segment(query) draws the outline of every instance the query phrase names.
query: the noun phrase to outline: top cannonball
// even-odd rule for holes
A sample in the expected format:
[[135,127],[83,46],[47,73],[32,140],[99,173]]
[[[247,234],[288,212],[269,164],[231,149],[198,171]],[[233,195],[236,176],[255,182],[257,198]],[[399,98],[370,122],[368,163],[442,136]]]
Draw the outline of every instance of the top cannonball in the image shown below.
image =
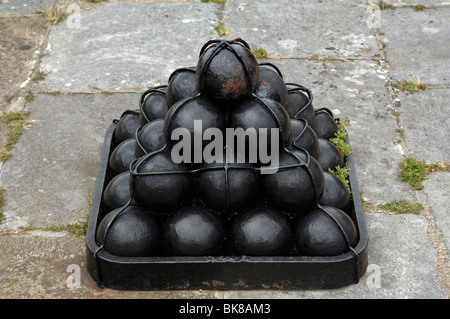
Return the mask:
[[200,89],[203,92],[211,98],[221,100],[239,100],[245,98],[250,97],[255,90],[259,81],[259,66],[257,61],[246,42],[240,39],[230,40],[212,40],[206,43],[201,50],[197,66],[196,73]]

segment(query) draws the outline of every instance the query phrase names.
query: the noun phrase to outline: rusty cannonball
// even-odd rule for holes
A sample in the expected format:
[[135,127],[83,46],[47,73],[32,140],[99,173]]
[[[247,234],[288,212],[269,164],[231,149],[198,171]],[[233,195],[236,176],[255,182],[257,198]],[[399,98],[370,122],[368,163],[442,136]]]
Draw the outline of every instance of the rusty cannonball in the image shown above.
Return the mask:
[[348,252],[350,249],[349,245],[355,247],[358,240],[358,231],[352,219],[343,211],[334,207],[324,205],[323,209],[317,208],[310,211],[306,214],[299,217],[295,223],[294,228],[294,236],[297,251],[299,255],[312,256],[334,256]]
[[177,102],[185,98],[191,97],[195,96],[200,93],[200,89],[198,83],[196,75],[196,67],[190,67],[188,68],[181,68],[177,69],[169,76],[169,80],[167,90],[166,97],[169,108]]
[[256,88],[255,94],[260,97],[273,99],[279,103],[283,106],[286,106],[288,99],[288,94],[286,85],[283,79],[283,76],[279,69],[273,64],[269,63],[260,63],[259,66],[260,73],[259,80],[258,84]]
[[281,212],[272,207],[264,205],[259,205],[248,209],[239,214],[236,220],[233,221],[230,228],[229,242],[232,253],[238,255],[263,256],[281,256],[287,254],[290,249],[291,237],[290,227],[288,222]]
[[238,100],[250,97],[255,90],[259,80],[259,66],[257,60],[251,51],[247,43],[239,38],[234,40],[212,40],[207,42],[201,50],[196,70],[197,79],[199,84],[200,90],[213,99],[224,100]]
[[147,211],[136,206],[128,206],[124,208],[118,208],[112,211],[105,216],[100,223],[96,235],[96,240],[98,244],[103,246],[106,251],[113,255],[127,257],[140,257],[151,256],[156,252],[161,241],[161,233],[160,226],[154,217]]
[[225,238],[225,229],[220,218],[209,210],[203,207],[185,206],[174,212],[166,221],[163,228],[163,243],[166,253],[173,256],[205,256],[218,255],[222,248]]

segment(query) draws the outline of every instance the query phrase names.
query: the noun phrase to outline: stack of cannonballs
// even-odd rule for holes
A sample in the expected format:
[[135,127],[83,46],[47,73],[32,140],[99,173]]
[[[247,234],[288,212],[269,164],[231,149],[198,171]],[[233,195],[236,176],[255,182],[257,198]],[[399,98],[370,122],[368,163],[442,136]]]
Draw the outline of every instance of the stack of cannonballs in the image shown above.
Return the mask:
[[[313,109],[312,94],[306,87],[293,83],[285,83],[279,69],[271,63],[259,63],[243,39],[230,40],[211,40],[201,48],[197,66],[177,69],[171,74],[167,85],[152,88],[143,93],[139,102],[139,110],[126,110],[116,123],[108,166],[108,179],[102,195],[101,214],[96,235],[97,244],[113,255],[124,256],[333,256],[348,252],[358,242],[358,232],[352,219],[352,199],[345,183],[327,170],[345,166],[345,159],[333,143],[329,141],[337,130],[336,120],[327,108]],[[232,140],[227,139],[230,132],[234,133]],[[274,162],[271,167],[268,158]]]

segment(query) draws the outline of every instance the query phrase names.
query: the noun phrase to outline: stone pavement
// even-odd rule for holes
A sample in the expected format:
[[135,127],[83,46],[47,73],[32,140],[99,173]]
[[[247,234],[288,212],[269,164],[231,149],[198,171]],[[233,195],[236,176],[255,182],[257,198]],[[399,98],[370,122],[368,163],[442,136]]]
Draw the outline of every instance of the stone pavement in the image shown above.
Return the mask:
[[[415,190],[397,178],[399,164],[407,155],[433,164],[450,160],[450,105],[450,5],[438,0],[419,1],[427,8],[414,7],[416,1],[386,1],[384,11],[373,1],[310,1],[226,0],[224,4],[198,1],[114,1],[93,3],[84,1],[0,0],[0,112],[28,110],[31,122],[11,152],[12,157],[1,165],[0,183],[5,192],[3,211],[4,219],[0,226],[0,298],[349,298],[426,298],[447,299],[450,295],[448,251],[450,244],[449,202],[446,196],[450,187],[450,172],[433,172],[425,182],[423,190]],[[268,53],[268,61],[278,66],[287,82],[299,83],[313,90],[315,108],[327,107],[338,117],[349,117],[352,123],[348,130],[360,188],[363,192],[365,217],[369,236],[369,268],[358,284],[336,290],[270,290],[234,291],[199,290],[167,291],[120,291],[98,288],[85,269],[85,238],[65,232],[34,230],[24,231],[21,227],[31,225],[38,227],[70,224],[84,219],[96,179],[104,135],[111,122],[125,110],[138,108],[138,97],[149,87],[166,83],[171,72],[177,68],[195,65],[201,47],[207,40],[220,37],[214,28],[221,23],[231,32],[225,38],[242,38],[253,47],[262,46]],[[425,206],[421,214],[394,214],[381,209],[380,204],[402,199]],[[37,12],[47,6],[71,13],[66,20],[54,25]],[[429,85],[427,89],[412,93],[395,88],[394,83],[413,77]],[[67,278],[78,265],[81,272],[81,285],[71,289]],[[5,143],[8,128],[0,121],[0,142]]]

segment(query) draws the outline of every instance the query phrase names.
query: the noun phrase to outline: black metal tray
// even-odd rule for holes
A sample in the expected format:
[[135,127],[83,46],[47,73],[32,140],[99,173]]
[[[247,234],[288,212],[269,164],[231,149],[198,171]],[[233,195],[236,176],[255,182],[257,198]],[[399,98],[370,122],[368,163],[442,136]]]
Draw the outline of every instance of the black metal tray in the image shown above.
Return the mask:
[[[123,257],[112,255],[97,245],[95,238],[96,230],[105,213],[102,206],[102,194],[110,178],[108,170],[108,160],[113,148],[113,139],[116,126],[114,122],[106,131],[98,175],[93,198],[86,236],[86,248],[87,270],[98,286],[124,290],[228,289],[327,289],[338,288],[358,283],[361,277],[366,271],[368,254],[367,250],[368,238],[355,169],[351,153],[347,157],[347,164],[350,170],[350,184],[353,200],[352,218],[359,232],[359,242],[353,250],[341,255],[329,257],[307,256],[287,256],[265,257],[239,256],[162,257]],[[350,145],[347,135],[346,143]]]

